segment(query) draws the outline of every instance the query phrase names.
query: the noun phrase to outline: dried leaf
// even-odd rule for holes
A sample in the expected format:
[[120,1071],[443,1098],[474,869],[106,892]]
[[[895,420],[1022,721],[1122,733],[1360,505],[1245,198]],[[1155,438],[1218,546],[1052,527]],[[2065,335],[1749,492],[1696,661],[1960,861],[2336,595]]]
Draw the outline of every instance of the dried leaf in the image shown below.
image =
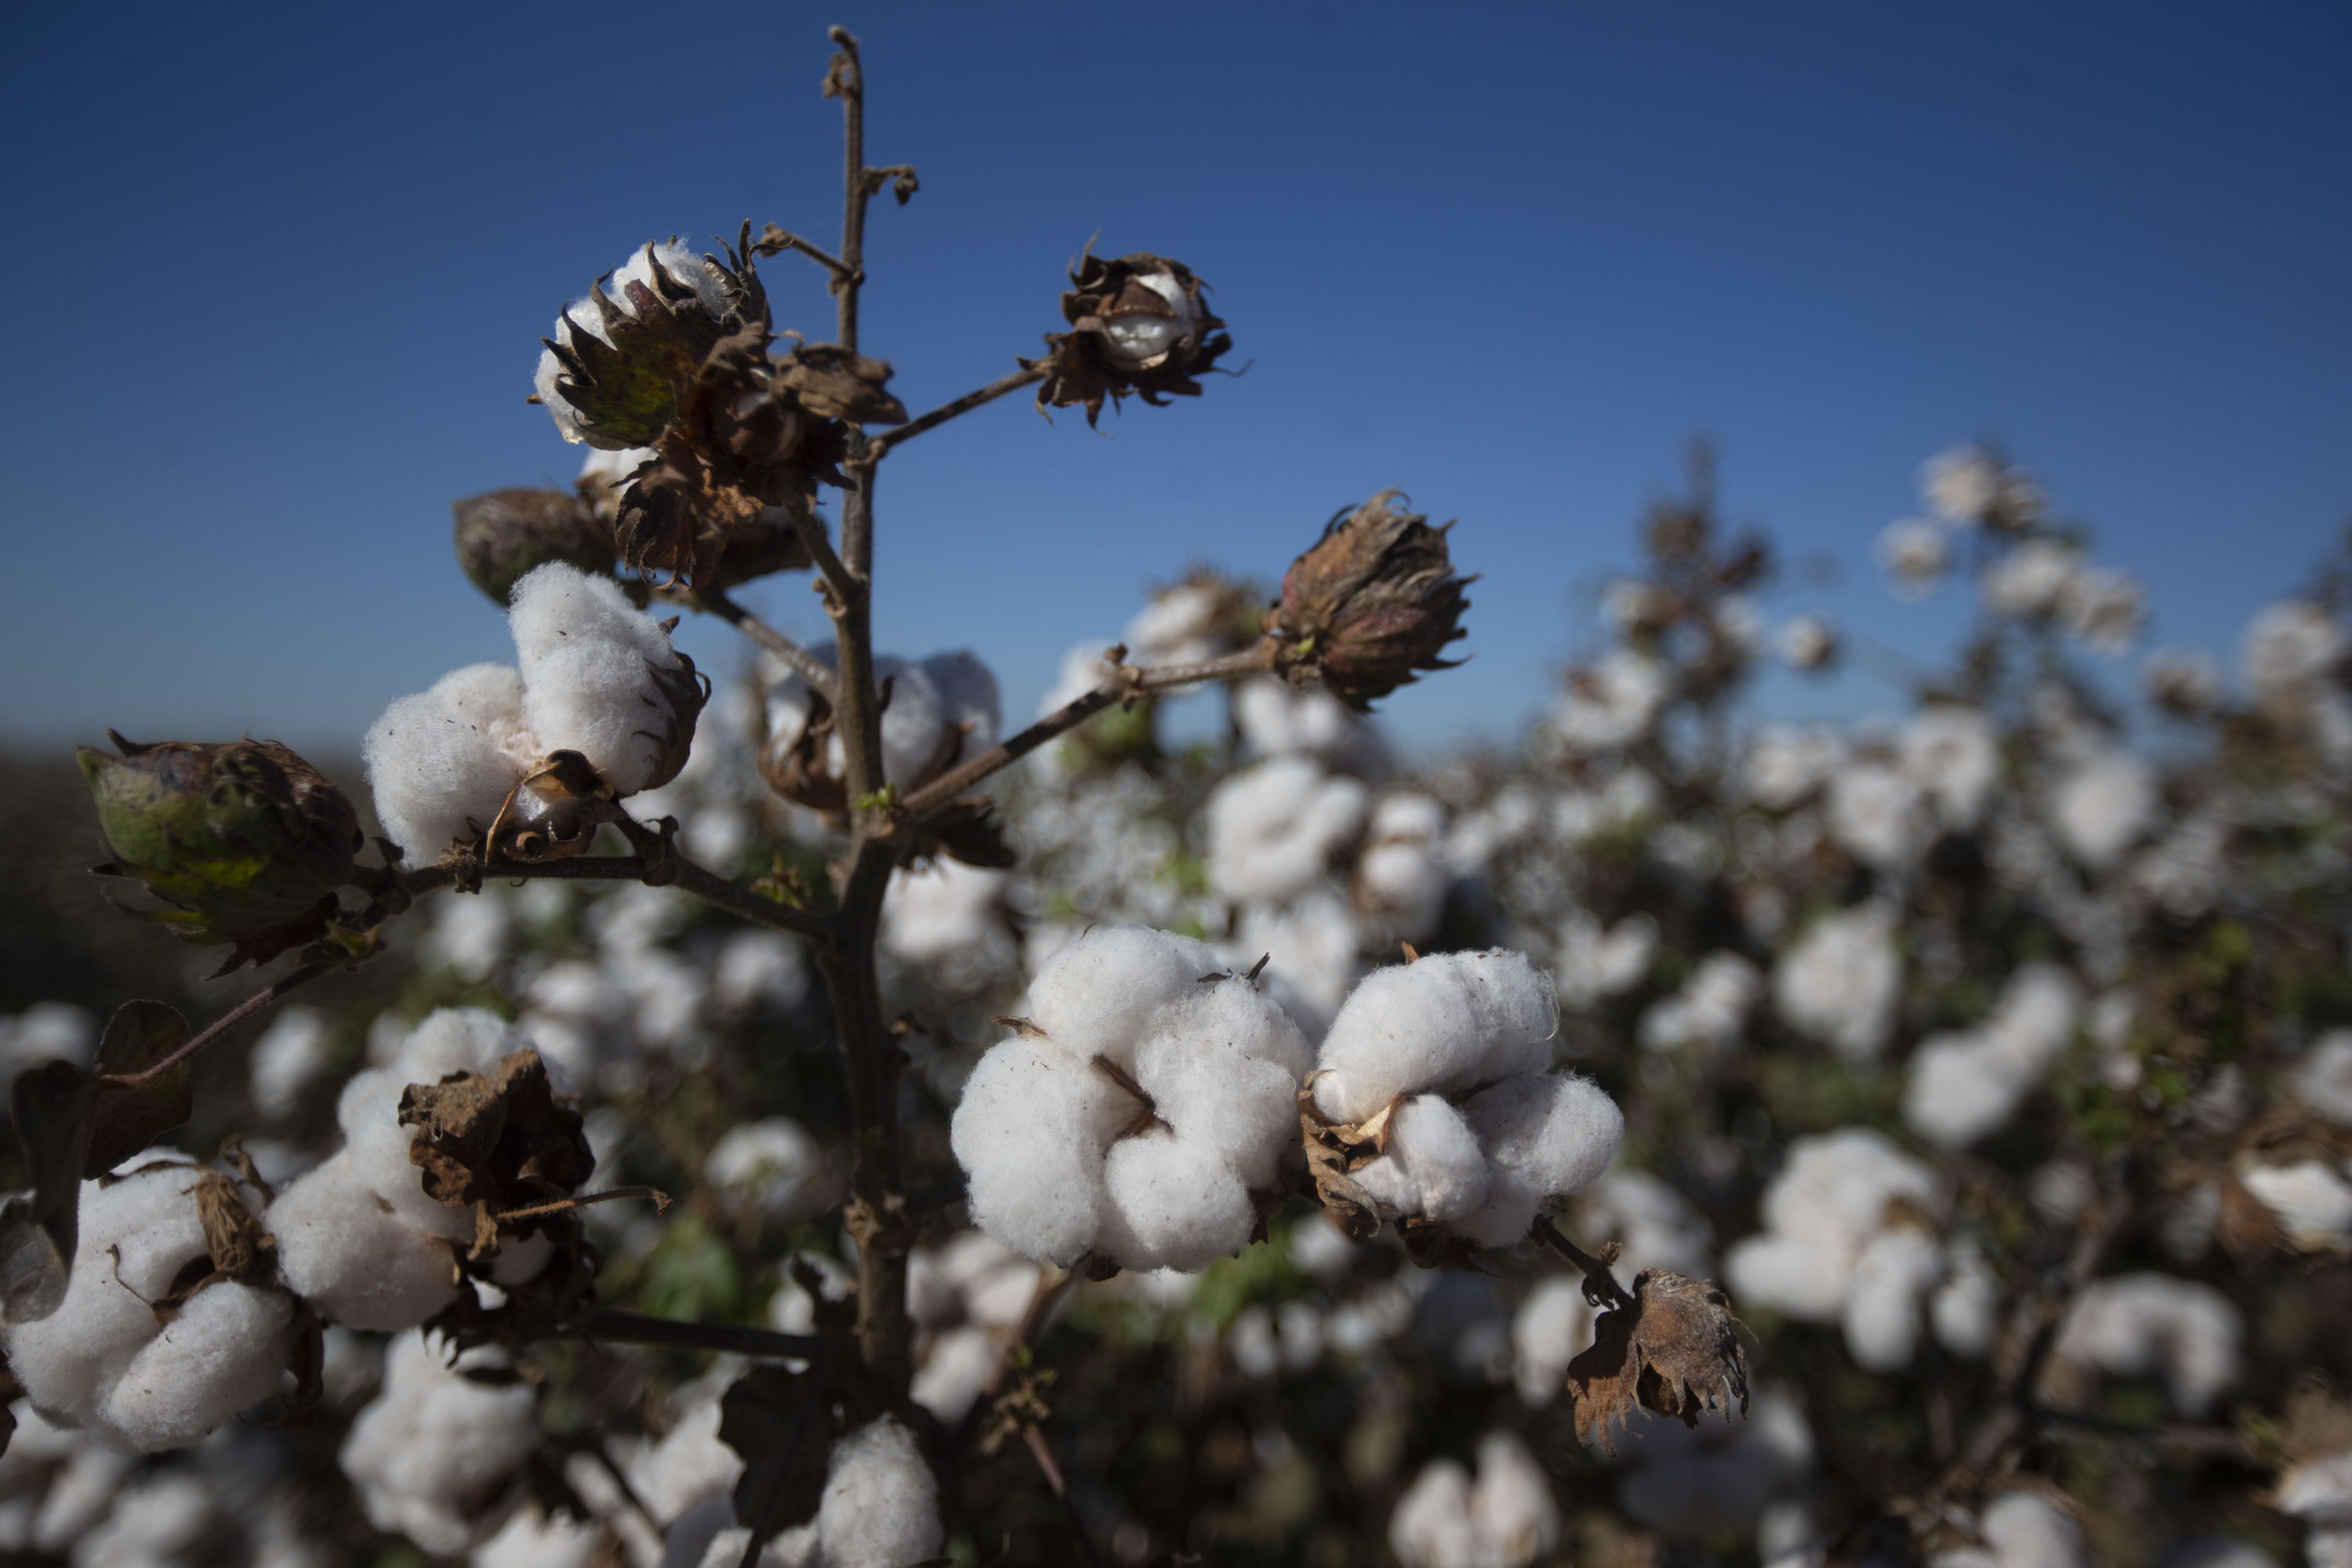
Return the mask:
[[166,1058],[188,1039],[190,1030],[183,1015],[161,1002],[136,1000],[121,1005],[110,1017],[98,1049],[89,1140],[82,1174],[95,1177],[142,1151],[163,1133],[186,1123],[193,1111],[192,1063],[183,1062],[149,1083],[133,1088],[112,1080],[136,1074]]
[[244,1200],[234,1179],[221,1173],[207,1171],[200,1174],[194,1191],[200,1226],[217,1278],[251,1282],[274,1276],[276,1241]]
[[1571,1362],[1567,1373],[1578,1438],[1614,1455],[1610,1427],[1629,1421],[1636,1405],[1696,1425],[1702,1410],[1722,1409],[1728,1419],[1730,1399],[1736,1397],[1744,1415],[1748,1403],[1746,1358],[1738,1340],[1727,1298],[1715,1285],[1662,1269],[1648,1269],[1635,1280],[1633,1303],[1603,1313],[1596,1323],[1596,1342]]
[[1341,1231],[1354,1240],[1363,1241],[1377,1234],[1381,1221],[1375,1200],[1349,1174],[1354,1159],[1371,1146],[1358,1129],[1329,1121],[1316,1105],[1313,1093],[1315,1076],[1311,1075],[1297,1094],[1307,1163],[1318,1202]]
[[11,1118],[32,1181],[33,1192],[9,1198],[0,1208],[0,1318],[11,1325],[46,1318],[58,1309],[66,1292],[77,1245],[79,1188],[90,1143],[92,1081],[70,1063],[54,1061],[18,1075],[11,1089]]
[[422,1171],[425,1190],[441,1203],[456,1206],[485,1202],[503,1209],[562,1195],[586,1180],[595,1164],[579,1112],[556,1101],[541,1058],[527,1048],[506,1057],[494,1079],[469,1073],[454,1074],[436,1085],[410,1085],[404,1093],[399,1110],[400,1124],[415,1128],[410,1156]]

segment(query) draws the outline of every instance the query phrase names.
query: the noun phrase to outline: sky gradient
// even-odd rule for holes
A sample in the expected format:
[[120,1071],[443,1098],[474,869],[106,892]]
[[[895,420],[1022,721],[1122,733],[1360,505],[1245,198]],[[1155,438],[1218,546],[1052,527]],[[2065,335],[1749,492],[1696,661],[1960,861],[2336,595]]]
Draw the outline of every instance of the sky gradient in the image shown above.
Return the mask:
[[[345,751],[383,703],[463,663],[511,657],[499,614],[458,574],[447,545],[451,498],[572,476],[581,458],[523,398],[554,312],[646,238],[776,222],[832,244],[838,227],[838,110],[816,94],[835,20],[865,40],[872,162],[916,163],[923,191],[870,224],[865,339],[914,411],[998,377],[1055,326],[1064,267],[1084,245],[1180,256],[1210,282],[1249,371],[1179,406],[1045,423],[1017,397],[923,437],[887,462],[878,489],[877,640],[907,655],[970,646],[997,668],[1013,719],[1027,716],[1069,643],[1118,632],[1149,584],[1201,560],[1273,579],[1335,508],[1391,485],[1445,518],[1473,590],[1471,668],[1399,694],[1388,710],[1411,743],[1507,736],[1541,707],[1562,660],[1594,640],[1593,592],[1695,434],[1717,442],[1728,510],[1839,576],[1774,600],[1773,614],[1820,604],[1874,640],[1928,654],[1960,625],[1963,595],[1900,606],[1879,588],[1870,540],[1915,503],[1916,465],[1953,440],[1997,437],[2152,591],[2156,638],[2229,649],[2252,610],[2299,581],[2352,510],[2352,10],[2331,5],[538,5],[43,7],[18,19],[1,71],[12,372],[0,385],[0,525],[27,592],[0,626],[0,657],[37,675],[0,712],[0,742],[272,735]],[[764,264],[780,324],[830,334],[820,274],[792,256]],[[1894,696],[1858,675],[1769,689],[1776,711],[1864,710]],[[745,592],[789,630],[822,629],[803,576]],[[684,645],[722,670],[737,657],[712,627]]]

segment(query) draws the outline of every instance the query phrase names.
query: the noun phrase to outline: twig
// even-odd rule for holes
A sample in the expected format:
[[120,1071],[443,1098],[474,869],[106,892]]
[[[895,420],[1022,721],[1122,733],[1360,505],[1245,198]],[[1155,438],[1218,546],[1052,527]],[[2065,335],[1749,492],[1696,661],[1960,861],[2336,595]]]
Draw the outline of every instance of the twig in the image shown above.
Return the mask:
[[853,353],[857,349],[859,290],[862,281],[862,243],[866,207],[873,193],[865,165],[863,142],[864,85],[857,40],[843,26],[830,26],[827,37],[840,49],[829,64],[825,88],[843,100],[845,126],[845,203],[840,258],[833,263],[838,279],[838,342]]
[[908,795],[901,805],[910,820],[920,821],[984,779],[1111,705],[1140,696],[1213,680],[1228,680],[1273,668],[1280,646],[1269,637],[1244,650],[1217,658],[1183,664],[1139,668],[1121,665],[1104,684],[992,749]]
[[160,1061],[132,1075],[108,1075],[105,1080],[124,1089],[144,1086],[190,1058],[237,1024],[269,1006],[287,994],[336,968],[336,961],[323,961],[304,966],[245,1000]]
[[1096,1568],[1101,1568],[1101,1560],[1070,1496],[1065,1481],[1040,1429],[1034,1423],[1024,1422],[1022,1428],[1024,1439],[1056,1498],[1062,1505],[1072,1530],[1088,1563]]
[[[822,937],[832,929],[826,915],[795,909],[765,898],[677,855],[668,861],[676,873],[669,880],[684,890],[755,923],[811,937]],[[610,880],[645,881],[656,867],[641,854],[626,856],[584,856],[535,864],[491,860],[480,868],[484,879]],[[644,824],[627,824],[644,833]]]
[[731,624],[760,647],[782,659],[830,702],[835,700],[838,689],[836,670],[736,603],[722,589],[714,587],[700,589],[695,597],[696,605]]
[[894,448],[919,435],[963,414],[1044,378],[1043,370],[1023,370],[1013,374],[888,430],[874,439],[863,461],[864,467],[875,464]]
[[499,1223],[573,1210],[605,1202],[630,1199],[650,1199],[656,1205],[656,1214],[666,1214],[672,1202],[666,1193],[647,1185],[633,1185],[603,1190],[595,1193],[554,1201],[528,1207],[500,1212],[493,1216]]
[[1634,1298],[1623,1289],[1606,1262],[1583,1251],[1562,1233],[1549,1216],[1538,1216],[1533,1233],[1581,1271],[1586,1282],[1585,1292],[1589,1300],[1613,1309],[1635,1305]]
[[787,1334],[740,1325],[680,1321],[601,1307],[563,1327],[563,1337],[606,1342],[649,1345],[741,1354],[757,1358],[810,1360],[816,1356],[824,1343],[821,1336]]
[[844,602],[863,594],[864,583],[855,575],[834,549],[823,525],[805,498],[789,497],[782,504],[797,534],[832,591],[835,602]]
[[758,243],[761,247],[772,247],[775,254],[797,250],[827,269],[837,282],[851,278],[851,268],[840,259],[810,242],[771,223],[766,226]]

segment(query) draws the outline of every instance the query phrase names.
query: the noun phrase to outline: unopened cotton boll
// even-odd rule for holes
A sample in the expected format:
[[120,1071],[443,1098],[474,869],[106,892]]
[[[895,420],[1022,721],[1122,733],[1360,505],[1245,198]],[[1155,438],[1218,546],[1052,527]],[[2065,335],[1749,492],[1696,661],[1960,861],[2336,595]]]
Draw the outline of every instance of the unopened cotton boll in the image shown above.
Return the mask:
[[992,1047],[975,1068],[951,1121],[951,1147],[969,1177],[972,1216],[983,1230],[1023,1256],[1069,1266],[1091,1249],[1127,1268],[1194,1269],[1241,1248],[1255,1223],[1248,1190],[1272,1184],[1276,1161],[1296,1135],[1295,1094],[1310,1059],[1304,1038],[1277,1005],[1244,978],[1222,973],[1213,952],[1202,943],[1141,927],[1110,927],[1089,931],[1045,961],[1029,992],[1026,1032]]
[[2242,1323],[2238,1309],[2212,1287],[2150,1271],[2096,1280],[2075,1297],[2051,1352],[2054,1361],[2116,1376],[2158,1376],[2164,1382],[2175,1409],[2187,1417],[2200,1418],[2237,1378]]
[[674,734],[691,735],[695,712],[679,710],[675,692],[681,663],[660,623],[632,605],[615,580],[588,574],[562,563],[548,563],[520,578],[510,592],[509,623],[521,666],[523,711],[532,732],[548,747],[579,751],[618,795],[627,795],[667,781],[685,759],[672,754]]
[[[692,289],[703,310],[715,320],[724,316],[728,308],[719,280],[707,260],[671,240],[642,245],[623,266],[599,282],[596,291],[624,316],[635,319],[637,311],[627,289],[632,281],[653,289],[657,299],[665,294],[654,280],[653,268],[657,263],[667,277]],[[552,349],[544,349],[534,374],[535,393],[567,443],[604,445],[604,438],[592,436],[559,387],[566,369]],[[556,321],[555,342],[568,349],[583,335],[610,346],[611,335],[596,300],[585,296],[569,304]]]
[[1665,666],[1643,655],[1621,649],[1572,674],[1550,717],[1553,731],[1559,743],[1570,752],[1606,752],[1629,746],[1649,733],[1671,693],[1671,676]]
[[397,1331],[416,1326],[455,1300],[457,1268],[452,1250],[442,1237],[404,1222],[354,1173],[348,1150],[310,1171],[280,1194],[266,1213],[266,1225],[278,1240],[278,1266],[289,1288],[328,1321],[359,1330]]
[[1824,917],[1812,925],[1783,953],[1773,973],[1772,992],[1779,1014],[1799,1031],[1824,1043],[1851,1062],[1875,1058],[1891,1035],[1900,994],[1901,964],[1891,933],[1893,912],[1884,905],[1867,904]]
[[823,1568],[903,1568],[938,1556],[944,1534],[938,1512],[937,1484],[910,1432],[893,1418],[885,1416],[847,1435],[835,1445],[828,1461],[828,1476],[815,1522]]
[[2077,860],[2095,870],[2113,866],[2125,850],[2148,831],[2158,805],[2156,784],[2145,762],[2126,752],[2115,750],[2079,765],[2060,781],[2055,793],[2053,814],[2063,842]]
[[456,670],[421,694],[397,699],[372,725],[362,742],[362,759],[378,818],[387,837],[404,848],[411,864],[428,865],[456,841],[471,841],[491,826],[509,795],[542,752],[523,713],[522,677],[511,668],[484,664]]
[[477,1535],[472,1513],[537,1447],[541,1439],[530,1388],[519,1383],[493,1384],[467,1376],[468,1371],[496,1372],[507,1366],[503,1353],[486,1347],[467,1352],[452,1364],[444,1343],[413,1331],[394,1340],[388,1354],[383,1393],[357,1416],[340,1453],[341,1466],[357,1489],[368,1518],[379,1529],[403,1533],[430,1554],[449,1556],[467,1550]]
[[1360,780],[1327,773],[1316,761],[1301,754],[1273,757],[1226,780],[1213,791],[1206,806],[1211,883],[1222,896],[1235,901],[1280,903],[1306,893],[1320,882],[1338,855],[1360,834],[1365,820],[1368,793]]

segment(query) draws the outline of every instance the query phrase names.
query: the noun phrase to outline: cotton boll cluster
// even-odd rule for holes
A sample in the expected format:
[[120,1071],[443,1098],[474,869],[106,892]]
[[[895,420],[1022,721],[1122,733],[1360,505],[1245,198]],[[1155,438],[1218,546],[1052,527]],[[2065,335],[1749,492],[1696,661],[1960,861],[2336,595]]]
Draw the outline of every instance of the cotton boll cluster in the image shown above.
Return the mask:
[[1027,1027],[989,1050],[972,1073],[951,1122],[952,1151],[968,1175],[974,1223],[1022,1256],[1069,1266],[1091,1251],[1125,1268],[1195,1269],[1242,1248],[1256,1221],[1249,1193],[1271,1187],[1281,1155],[1296,1136],[1295,1091],[1310,1061],[1306,1041],[1276,1004],[1239,975],[1204,983],[1221,965],[1203,943],[1138,927],[1098,928],[1064,948],[1042,966],[1026,998]]
[[[82,1183],[79,1201],[79,1242],[63,1300],[51,1316],[0,1329],[8,1365],[37,1409],[54,1424],[90,1429],[129,1448],[144,1453],[185,1447],[275,1391],[289,1353],[292,1303],[282,1291],[242,1280],[214,1279],[173,1310],[154,1309],[179,1289],[213,1272],[195,1192],[204,1169],[173,1160],[156,1160],[137,1167],[133,1174]],[[253,1207],[245,1189],[214,1177],[217,1192]]]
[[[509,622],[520,668],[477,664],[446,675],[425,692],[395,700],[370,728],[362,752],[380,821],[414,863],[430,861],[453,842],[474,840],[491,827],[510,794],[546,754],[561,749],[581,752],[613,793],[622,797],[667,782],[684,763],[701,699],[690,667],[674,651],[662,625],[631,605],[616,582],[552,562],[519,579],[510,595]],[[570,838],[573,824],[555,835]]]
[[1828,798],[1827,826],[1832,837],[1864,864],[1882,872],[1903,873],[1913,868],[1937,838],[1937,821],[1927,792],[1909,773],[1883,762],[1864,762],[1841,770],[1832,780]]
[[1388,1110],[1384,1152],[1353,1175],[1386,1210],[1437,1224],[1484,1247],[1511,1246],[1525,1237],[1542,1202],[1579,1192],[1600,1176],[1617,1150],[1624,1121],[1615,1103],[1589,1079],[1549,1070],[1557,1016],[1553,987],[1520,953],[1496,952],[1444,954],[1372,973],[1349,995],[1324,1040],[1314,1081],[1314,1103],[1332,1121],[1353,1125]]
[[1769,810],[1789,810],[1804,802],[1838,773],[1847,761],[1851,751],[1843,738],[1832,730],[1774,723],[1759,731],[1741,761],[1741,776],[1748,797]]
[[1875,1131],[1848,1127],[1829,1134],[1792,1141],[1786,1163],[1763,1196],[1764,1232],[1736,1243],[1726,1255],[1726,1275],[1737,1299],[1749,1300],[1803,1321],[1843,1323],[1851,1355],[1871,1371],[1895,1371],[1908,1364],[1916,1349],[1924,1301],[1948,1274],[1947,1252],[1927,1226],[1943,1205],[1936,1174]]
[[486,1346],[451,1359],[446,1345],[414,1331],[394,1341],[387,1358],[383,1393],[358,1415],[340,1453],[341,1468],[353,1483],[369,1520],[379,1529],[402,1533],[428,1553],[448,1556],[465,1551],[478,1540],[478,1515],[541,1441],[530,1388],[512,1378],[504,1353]]
[[1903,772],[1926,793],[1942,826],[1948,832],[1966,834],[1979,827],[2000,782],[2004,766],[1997,735],[1984,710],[1972,705],[1945,702],[1925,707],[1904,725],[1898,745]]
[[1444,848],[1445,813],[1439,802],[1417,792],[1386,795],[1375,805],[1356,865],[1355,898],[1378,928],[1372,945],[1384,947],[1390,938],[1420,942],[1436,930],[1453,877]]
[[2094,1281],[2074,1299],[2053,1347],[2050,1382],[2063,1386],[2090,1375],[2157,1378],[2164,1384],[2175,1409],[2187,1418],[2200,1418],[2237,1379],[2242,1325],[2238,1309],[2210,1286],[2145,1271]]
[[1557,743],[1570,754],[1615,751],[1633,745],[1649,734],[1672,692],[1669,670],[1656,659],[1627,650],[1617,650],[1574,674],[1551,715],[1551,732]]
[[[451,1243],[472,1244],[476,1222],[471,1207],[443,1205],[426,1193],[410,1152],[413,1133],[397,1120],[401,1098],[410,1084],[436,1084],[456,1072],[494,1077],[503,1058],[521,1047],[501,1020],[478,1009],[446,1009],[432,1015],[408,1036],[389,1065],[358,1074],[345,1086],[337,1107],[346,1147],[280,1194],[267,1213],[268,1228],[278,1237],[279,1268],[289,1286],[329,1321],[360,1329],[394,1331],[413,1328],[455,1299],[456,1270]],[[492,1277],[516,1282],[530,1277],[547,1255],[543,1237],[505,1244]]]
[[1391,1517],[1388,1541],[1404,1568],[1525,1568],[1551,1552],[1559,1535],[1559,1519],[1548,1478],[1517,1436],[1496,1430],[1480,1439],[1475,1476],[1455,1460],[1441,1458],[1426,1464],[1400,1499]]
[[2072,1039],[2082,1007],[2081,987],[2068,972],[2052,963],[2034,963],[2020,969],[2006,984],[1991,1016],[1972,1030],[1928,1036],[1912,1058],[1904,1100],[1905,1120],[1915,1131],[1946,1149],[1964,1148],[2004,1125]]
[[1691,1538],[1725,1531],[1752,1531],[1773,1499],[1801,1483],[1813,1467],[1814,1443],[1800,1402],[1791,1390],[1768,1384],[1759,1389],[1745,1416],[1725,1421],[1703,1420],[1696,1428],[1685,1428],[1679,1421],[1643,1413],[1619,1441],[1623,1467],[1616,1489],[1620,1507],[1632,1518],[1671,1537]]
[[1884,904],[1866,904],[1823,917],[1812,924],[1782,954],[1773,971],[1772,992],[1778,1013],[1791,1026],[1854,1062],[1875,1058],[1892,1033],[1900,995],[1901,963],[1892,938],[1893,910]]
[[[829,1456],[827,1479],[815,1520],[783,1532],[765,1548],[759,1562],[786,1568],[901,1568],[938,1557],[944,1533],[938,1514],[937,1484],[909,1430],[886,1415],[836,1441]],[[701,1562],[708,1568],[732,1568],[741,1561],[749,1542],[749,1531],[735,1528],[714,1536]]]
[[772,1221],[785,1221],[822,1212],[835,1201],[836,1182],[823,1149],[800,1122],[780,1116],[736,1125],[719,1138],[705,1160],[704,1177],[709,1184],[746,1199]]
[[2080,1529],[2072,1517],[2041,1496],[2031,1492],[2011,1491],[1992,1499],[1974,1523],[1974,1533],[1983,1544],[1938,1552],[1929,1558],[1930,1568],[2089,1568],[2091,1559],[2083,1543]]
[[1225,898],[1239,903],[1282,903],[1318,886],[1333,865],[1363,831],[1369,795],[1360,780],[1328,773],[1307,755],[1290,754],[1274,757],[1224,781],[1211,795],[1206,811],[1212,886]]
[[1191,663],[1214,658],[1232,649],[1235,589],[1218,581],[1187,581],[1164,590],[1129,622],[1121,639],[1137,662],[1147,666]]
[[1686,1050],[1706,1063],[1722,1058],[1736,1048],[1748,1016],[1762,994],[1765,984],[1754,965],[1738,954],[1726,951],[1706,954],[1676,994],[1654,1005],[1643,1016],[1640,1031],[1642,1045],[1654,1051]]
[[917,1328],[912,1398],[950,1426],[961,1421],[1009,1349],[1034,1301],[1045,1274],[1038,1267],[980,1230],[967,1230],[937,1250],[917,1247],[908,1258],[908,1308]]

